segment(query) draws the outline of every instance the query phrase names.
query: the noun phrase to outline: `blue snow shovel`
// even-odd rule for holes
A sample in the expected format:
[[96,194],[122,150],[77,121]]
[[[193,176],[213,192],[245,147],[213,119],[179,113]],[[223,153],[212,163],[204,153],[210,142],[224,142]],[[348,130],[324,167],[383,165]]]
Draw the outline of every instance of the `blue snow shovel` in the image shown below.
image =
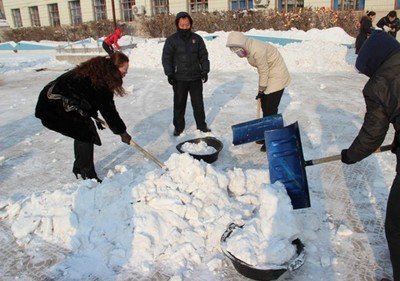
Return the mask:
[[285,127],[266,131],[264,132],[265,139],[267,155],[269,166],[270,182],[281,181],[285,186],[288,194],[291,199],[292,203],[294,209],[306,208],[310,207],[310,202],[308,184],[306,176],[301,141],[297,122]]
[[[323,158],[305,161],[303,154],[299,130],[298,123],[297,122],[285,127],[273,130],[265,131],[265,139],[271,184],[277,181],[282,182],[285,186],[288,194],[291,199],[294,210],[295,209],[307,208],[311,206],[310,204],[309,189],[307,180],[305,167],[317,164],[340,160],[342,155],[335,155]],[[391,150],[391,145],[384,145],[375,151],[375,153]]]
[[274,129],[283,128],[283,119],[281,113],[276,115],[266,116],[267,117],[257,119],[242,123],[231,126],[233,135],[233,144],[238,145],[256,141],[264,139],[264,131]]

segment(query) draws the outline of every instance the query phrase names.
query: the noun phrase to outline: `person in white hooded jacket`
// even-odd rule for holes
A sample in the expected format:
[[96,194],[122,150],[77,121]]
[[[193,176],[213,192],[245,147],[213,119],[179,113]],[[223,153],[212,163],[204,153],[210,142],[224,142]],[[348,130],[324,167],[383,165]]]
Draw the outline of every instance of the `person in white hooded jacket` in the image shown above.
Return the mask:
[[[290,75],[283,58],[276,47],[264,42],[246,37],[242,32],[233,31],[228,36],[226,46],[229,48],[241,58],[247,58],[249,64],[257,69],[259,77],[258,86],[258,93],[256,98],[261,104],[261,108],[263,113],[263,117],[278,114],[278,107],[285,88],[290,84]],[[263,141],[262,144],[261,151],[265,151],[265,145]]]

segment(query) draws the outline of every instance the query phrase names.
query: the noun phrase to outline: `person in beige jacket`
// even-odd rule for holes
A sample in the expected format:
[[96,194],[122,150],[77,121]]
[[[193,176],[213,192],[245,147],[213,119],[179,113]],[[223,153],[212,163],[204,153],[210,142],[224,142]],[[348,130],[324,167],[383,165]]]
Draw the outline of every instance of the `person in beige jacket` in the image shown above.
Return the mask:
[[[256,98],[261,104],[261,108],[263,113],[263,117],[278,114],[278,107],[285,88],[290,84],[290,75],[283,59],[277,48],[267,43],[249,38],[240,32],[234,31],[228,35],[226,46],[228,47],[241,58],[246,57],[250,65],[256,68],[259,76],[258,87],[258,93]],[[262,144],[261,151],[265,151],[265,145],[263,141]]]

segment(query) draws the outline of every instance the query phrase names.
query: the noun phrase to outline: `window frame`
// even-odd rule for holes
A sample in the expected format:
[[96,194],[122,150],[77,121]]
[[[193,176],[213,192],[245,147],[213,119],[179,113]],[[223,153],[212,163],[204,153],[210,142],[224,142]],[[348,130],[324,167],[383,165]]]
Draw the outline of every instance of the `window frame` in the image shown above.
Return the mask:
[[82,24],[82,16],[80,0],[71,0],[73,1],[68,1],[68,5],[70,14],[70,19],[71,25],[76,26]]
[[133,8],[136,4],[136,1],[134,0],[120,0],[120,4],[121,18],[123,21],[133,21],[134,19],[134,15]]
[[153,13],[154,15],[161,14],[168,14],[169,12],[169,0],[152,0],[152,4]]
[[23,26],[21,14],[21,10],[18,8],[14,9],[11,9],[12,16],[15,29],[16,28],[24,27]]
[[208,7],[209,1],[207,0],[189,0],[189,8],[191,13],[202,12],[206,12],[208,11]]
[[253,9],[255,4],[253,0],[231,0],[230,3],[230,10],[235,11],[239,11],[244,10]]
[[[359,11],[363,11],[365,7],[365,0],[337,0],[333,0],[332,5],[332,9],[338,11],[345,11],[350,10]],[[354,1],[354,3],[353,4],[349,3],[347,4],[344,2],[352,2]]]
[[[277,7],[278,11],[283,12],[287,12],[296,10],[298,8],[304,8],[304,4],[305,0],[278,0]],[[296,2],[294,4],[288,2],[294,2],[292,1]]]
[[50,26],[57,27],[57,26],[61,26],[59,9],[58,8],[58,3],[50,3],[52,4],[47,4],[48,11],[49,15],[49,20]]
[[30,6],[28,7],[30,19],[31,25],[33,27],[39,27],[41,26],[39,12],[38,6]]
[[92,5],[93,3],[93,7],[94,19],[96,21],[106,20],[107,18],[106,0],[93,0]]

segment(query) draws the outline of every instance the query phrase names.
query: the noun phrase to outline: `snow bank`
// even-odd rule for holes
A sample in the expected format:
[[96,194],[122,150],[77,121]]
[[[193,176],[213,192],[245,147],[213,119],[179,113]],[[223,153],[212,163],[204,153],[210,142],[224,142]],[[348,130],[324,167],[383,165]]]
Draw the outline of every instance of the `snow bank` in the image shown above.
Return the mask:
[[[269,180],[266,171],[237,169],[225,173],[214,169],[211,165],[195,160],[187,154],[173,154],[166,163],[169,170],[163,173],[159,169],[144,175],[134,175],[129,171],[104,180],[100,185],[88,180],[76,186],[61,190],[34,195],[13,201],[9,199],[0,203],[3,210],[2,217],[7,218],[12,225],[11,229],[19,244],[29,247],[42,240],[72,251],[71,255],[62,263],[53,268],[53,272],[69,278],[85,278],[89,273],[102,277],[111,276],[116,268],[129,268],[142,274],[149,274],[157,268],[165,268],[165,274],[172,276],[190,276],[191,270],[203,263],[207,264],[211,272],[221,267],[223,256],[219,248],[219,240],[230,222],[243,223],[250,220],[249,225],[259,224],[262,231],[259,239],[264,240],[273,233],[273,240],[285,232],[285,238],[279,239],[281,247],[290,247],[290,239],[299,232],[292,230],[288,231],[287,223],[294,220],[287,211],[290,207],[290,200],[282,186],[274,187],[267,184]],[[285,224],[275,223],[273,227],[267,222],[275,218]],[[286,202],[286,212],[277,202]]]
[[[288,67],[290,72],[317,72],[322,71],[326,72],[347,71],[354,71],[354,66],[348,62],[346,58],[349,50],[346,46],[340,45],[344,42],[349,43],[342,29],[336,28],[326,33],[327,35],[321,36],[324,32],[316,30],[312,30],[308,32],[296,31],[296,36],[291,37],[289,32],[276,31],[272,33],[266,32],[250,32],[246,34],[254,34],[267,36],[271,35],[284,38],[282,34],[290,38],[303,39],[307,38],[307,40],[299,43],[294,43],[283,46],[275,45],[281,53]],[[248,63],[246,59],[240,59],[225,46],[228,34],[228,32],[213,33],[218,37],[209,41],[205,41],[209,54],[211,71],[235,71],[252,68]],[[161,58],[164,41],[154,39],[139,43],[136,48],[131,51],[130,59],[135,68],[155,68],[162,69]],[[335,32],[340,35],[334,36]],[[305,34],[300,36],[301,32]]]

